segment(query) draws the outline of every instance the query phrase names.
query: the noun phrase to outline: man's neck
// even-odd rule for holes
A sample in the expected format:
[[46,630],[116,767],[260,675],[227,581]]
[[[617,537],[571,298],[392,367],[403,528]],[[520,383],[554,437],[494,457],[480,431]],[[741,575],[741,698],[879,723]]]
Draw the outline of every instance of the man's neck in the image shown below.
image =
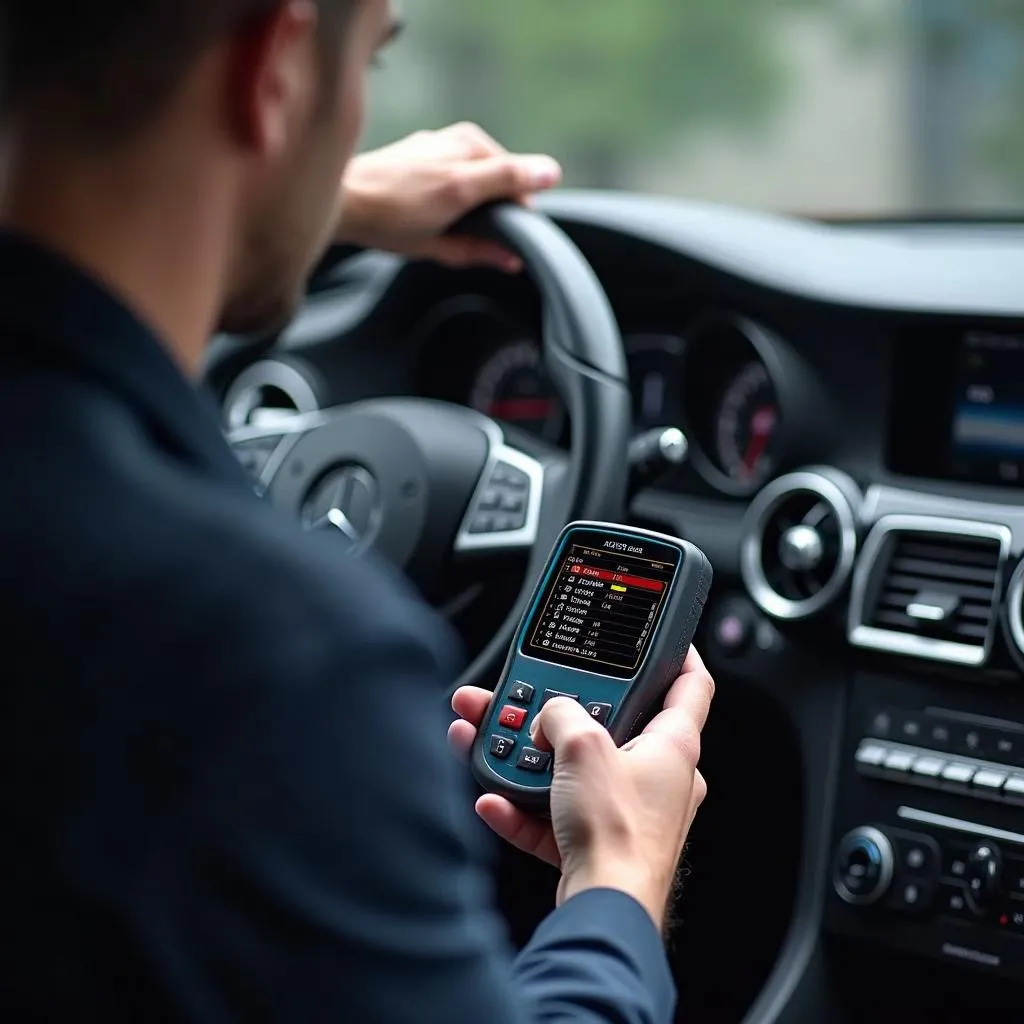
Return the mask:
[[62,158],[62,154],[27,147],[7,160],[0,196],[0,225],[45,245],[80,266],[106,287],[155,332],[185,374],[193,377],[199,373],[203,351],[214,328],[225,287],[230,255],[225,244],[228,212],[211,189],[189,187],[196,179],[187,157],[168,146],[162,154],[118,155],[114,158]]

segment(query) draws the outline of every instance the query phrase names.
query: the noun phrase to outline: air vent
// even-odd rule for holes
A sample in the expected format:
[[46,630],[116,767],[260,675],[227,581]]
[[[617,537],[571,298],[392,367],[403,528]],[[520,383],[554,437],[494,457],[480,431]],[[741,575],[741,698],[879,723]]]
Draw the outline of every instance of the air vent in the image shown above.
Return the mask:
[[276,428],[298,415],[318,412],[319,402],[313,386],[306,374],[290,363],[279,360],[264,360],[253,365],[241,373],[231,386],[224,401],[224,417],[228,431],[236,431],[247,427]]
[[857,541],[855,508],[860,503],[860,493],[852,479],[834,470],[798,472],[781,478],[762,490],[749,509],[741,553],[741,572],[750,595],[762,610],[775,618],[793,621],[819,614],[838,597],[849,578],[854,562]]
[[1009,552],[1010,532],[1005,526],[909,516],[891,516],[879,521],[868,538],[855,576],[850,613],[850,641],[856,646],[956,664],[978,666],[987,662],[997,625],[1001,568]]

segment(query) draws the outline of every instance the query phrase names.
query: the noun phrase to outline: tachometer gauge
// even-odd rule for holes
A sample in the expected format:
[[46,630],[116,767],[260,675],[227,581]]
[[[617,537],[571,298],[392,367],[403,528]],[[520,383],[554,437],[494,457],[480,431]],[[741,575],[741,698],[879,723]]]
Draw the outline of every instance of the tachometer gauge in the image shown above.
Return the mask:
[[716,419],[715,449],[720,468],[730,479],[742,485],[755,486],[767,478],[772,470],[773,442],[779,421],[778,404],[775,391],[765,366],[759,362],[751,362],[738,373],[727,386],[722,397]]
[[565,408],[544,371],[539,347],[530,341],[525,340],[500,348],[480,369],[473,383],[469,403],[475,409],[495,419],[521,428],[552,442],[557,442],[561,437],[565,423]]

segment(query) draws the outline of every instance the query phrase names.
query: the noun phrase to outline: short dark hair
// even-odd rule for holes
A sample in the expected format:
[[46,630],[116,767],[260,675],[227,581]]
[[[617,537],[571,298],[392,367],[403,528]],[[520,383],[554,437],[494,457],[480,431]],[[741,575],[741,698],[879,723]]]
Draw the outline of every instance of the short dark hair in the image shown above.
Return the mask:
[[[96,145],[118,141],[146,124],[171,97],[195,59],[220,36],[270,13],[284,0],[0,0],[0,123],[6,129],[16,121],[46,118],[46,126],[62,132],[71,131],[81,142]],[[337,37],[357,0],[316,0],[320,11],[322,35],[340,48]]]

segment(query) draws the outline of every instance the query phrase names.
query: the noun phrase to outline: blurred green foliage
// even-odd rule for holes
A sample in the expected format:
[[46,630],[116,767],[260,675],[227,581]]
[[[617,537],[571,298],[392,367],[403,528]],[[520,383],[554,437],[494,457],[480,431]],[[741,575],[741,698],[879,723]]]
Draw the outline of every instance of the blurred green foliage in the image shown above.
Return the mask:
[[[945,180],[950,206],[967,197],[973,178],[985,178],[1016,197],[1024,186],[1024,0],[404,0],[411,27],[388,60],[387,82],[376,83],[384,101],[375,110],[369,144],[385,141],[417,128],[468,119],[484,125],[512,149],[558,153],[572,185],[629,186],[637,167],[648,166],[675,151],[681,141],[705,129],[731,129],[745,137],[770,129],[772,116],[783,107],[792,89],[799,88],[782,28],[800,12],[820,15],[855,52],[889,46],[906,67],[908,83],[915,75],[937,76],[932,94],[941,107],[947,94],[937,80],[953,72],[969,94],[956,110],[931,110],[921,120],[961,141],[959,165]],[[911,115],[906,134],[921,149],[917,162],[927,176],[930,147]]]
[[[728,124],[751,129],[762,123],[781,98],[787,81],[784,51],[772,43],[780,9],[807,5],[805,0],[415,0],[406,5],[414,24],[408,39],[428,60],[420,64],[436,107],[446,118],[471,119],[491,128],[512,148],[558,152],[575,184],[610,185],[621,183],[625,160],[637,159],[699,127]],[[384,116],[374,125],[378,134],[397,134],[406,127],[401,116]]]

